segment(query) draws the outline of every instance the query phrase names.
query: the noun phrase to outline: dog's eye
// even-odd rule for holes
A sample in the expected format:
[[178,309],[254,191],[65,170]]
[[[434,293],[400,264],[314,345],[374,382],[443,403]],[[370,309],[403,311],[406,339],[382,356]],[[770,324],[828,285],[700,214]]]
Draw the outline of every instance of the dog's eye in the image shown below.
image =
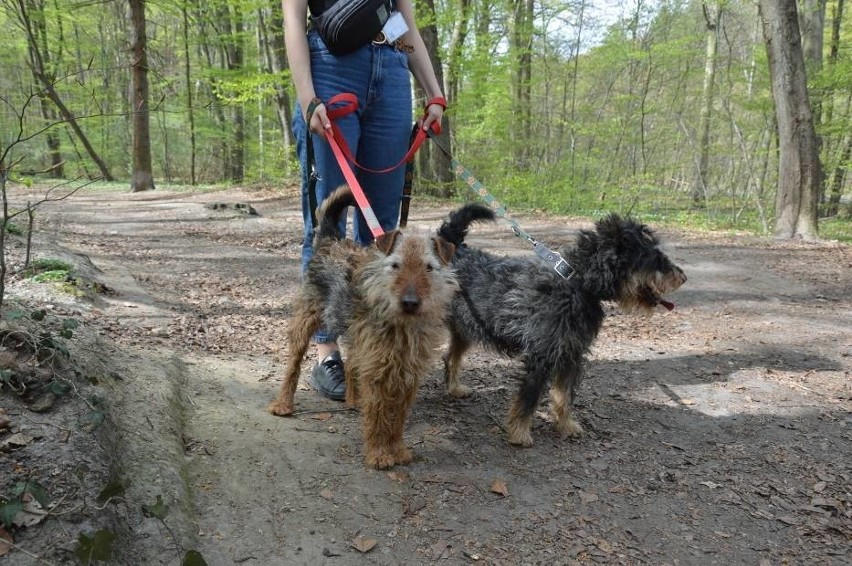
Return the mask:
[[429,263],[426,266],[426,270],[427,272],[431,272],[435,269],[434,268],[433,264]]
[[400,265],[398,262],[394,262],[390,264],[391,269],[395,271],[400,269]]

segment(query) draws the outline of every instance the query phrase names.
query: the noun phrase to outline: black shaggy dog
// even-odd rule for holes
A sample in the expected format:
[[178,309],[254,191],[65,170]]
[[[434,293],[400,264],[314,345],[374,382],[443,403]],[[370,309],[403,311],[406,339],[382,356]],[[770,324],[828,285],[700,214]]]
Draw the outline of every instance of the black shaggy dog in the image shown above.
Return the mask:
[[445,374],[448,393],[458,398],[470,394],[470,389],[460,383],[458,377],[462,357],[471,344],[479,344],[505,355],[523,359],[526,372],[508,416],[509,443],[530,447],[533,442],[531,432],[532,419],[545,387],[549,384],[555,427],[564,437],[580,435],[584,430],[572,417],[571,409],[576,389],[580,382],[588,352],[600,329],[604,318],[603,300],[615,301],[626,311],[650,313],[657,305],[673,308],[662,296],[680,287],[686,280],[685,274],[661,251],[658,240],[650,228],[631,219],[612,214],[598,221],[594,231],[581,230],[575,245],[560,252],[575,270],[573,277],[563,278],[538,258],[502,258],[462,245],[471,220],[456,212],[439,229],[439,236],[458,247],[451,262],[462,290],[453,300],[449,322],[451,341],[445,359]]

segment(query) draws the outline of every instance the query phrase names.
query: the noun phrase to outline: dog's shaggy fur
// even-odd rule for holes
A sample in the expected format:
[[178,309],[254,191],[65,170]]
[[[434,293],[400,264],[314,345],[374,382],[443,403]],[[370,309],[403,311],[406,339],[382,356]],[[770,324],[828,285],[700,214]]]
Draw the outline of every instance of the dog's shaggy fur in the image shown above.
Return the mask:
[[439,236],[459,247],[451,261],[462,290],[452,302],[450,322],[451,341],[445,360],[445,374],[448,393],[459,398],[471,391],[458,381],[462,356],[471,344],[480,344],[505,355],[523,359],[526,372],[508,416],[509,443],[525,446],[532,445],[531,424],[545,386],[549,384],[555,427],[564,437],[581,435],[583,429],[572,416],[571,408],[588,352],[601,327],[604,317],[602,301],[615,300],[624,310],[650,313],[657,306],[674,307],[661,296],[677,289],[686,281],[686,276],[660,249],[658,239],[648,227],[633,220],[612,214],[597,222],[595,231],[581,230],[576,245],[560,252],[577,271],[571,279],[564,279],[537,258],[501,258],[462,245],[469,222],[460,215],[453,215],[438,231]]
[[345,368],[347,406],[360,404],[363,421],[364,454],[367,465],[380,469],[410,462],[413,454],[403,443],[404,426],[421,378],[430,369],[437,348],[446,340],[446,319],[450,302],[459,287],[449,265],[455,246],[440,238],[395,230],[378,237],[372,246],[362,247],[349,240],[343,240],[337,225],[341,213],[355,202],[350,188],[344,186],[328,197],[318,211],[318,229],[314,242],[314,251],[295,305],[288,332],[289,356],[284,382],[277,398],[267,409],[274,415],[292,415],[294,406],[293,399],[299,376],[301,363],[313,334],[322,326],[333,333],[345,336],[347,357]]

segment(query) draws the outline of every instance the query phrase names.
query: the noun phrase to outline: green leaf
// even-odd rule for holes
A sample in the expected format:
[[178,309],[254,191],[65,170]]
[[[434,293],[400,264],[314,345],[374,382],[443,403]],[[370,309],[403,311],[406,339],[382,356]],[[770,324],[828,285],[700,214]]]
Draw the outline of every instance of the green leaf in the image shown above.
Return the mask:
[[72,330],[68,329],[63,329],[61,330],[60,330],[59,334],[62,338],[69,339],[73,337],[73,333]]
[[19,320],[25,317],[26,313],[20,309],[16,309],[6,313],[6,318],[9,320]]
[[105,414],[100,411],[93,411],[81,416],[79,420],[80,428],[88,432],[90,432],[102,425],[105,419]]
[[35,321],[40,321],[44,319],[46,315],[46,311],[42,309],[41,309],[33,311],[30,315],[30,318]]
[[66,395],[71,389],[70,386],[64,384],[56,380],[52,380],[48,385],[48,390],[55,395],[59,397]]
[[20,482],[14,485],[11,492],[14,496],[19,497],[25,493],[31,494],[38,502],[41,506],[46,508],[51,502],[51,500],[45,488],[37,482],[33,480],[29,480],[25,482]]
[[62,321],[62,329],[72,330],[78,328],[79,324],[77,320],[72,318],[67,318]]
[[207,566],[207,563],[199,552],[195,550],[190,550],[186,552],[186,553],[182,562],[182,566]]
[[110,498],[119,497],[124,494],[127,488],[130,484],[130,480],[116,479],[107,484],[97,497],[96,501],[101,505],[105,504]]
[[17,513],[23,509],[23,503],[17,500],[4,504],[0,504],[0,522],[7,528],[12,528],[12,522]]
[[80,533],[78,539],[78,546],[75,552],[76,556],[85,564],[90,564],[93,560],[102,561],[106,561],[111,559],[113,550],[113,543],[116,537],[114,533],[104,530],[99,530],[90,537],[83,533]]
[[154,505],[142,505],[142,511],[146,516],[153,517],[163,520],[168,514],[169,506],[163,502],[162,497],[163,496],[157,495],[156,502]]

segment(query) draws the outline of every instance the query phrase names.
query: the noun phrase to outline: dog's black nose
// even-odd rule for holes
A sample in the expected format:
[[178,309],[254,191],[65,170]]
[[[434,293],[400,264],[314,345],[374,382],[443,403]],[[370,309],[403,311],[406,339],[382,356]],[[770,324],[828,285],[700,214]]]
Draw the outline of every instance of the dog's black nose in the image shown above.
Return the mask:
[[403,295],[400,300],[401,307],[404,313],[408,314],[412,314],[418,311],[420,304],[420,300],[414,289],[408,289]]

